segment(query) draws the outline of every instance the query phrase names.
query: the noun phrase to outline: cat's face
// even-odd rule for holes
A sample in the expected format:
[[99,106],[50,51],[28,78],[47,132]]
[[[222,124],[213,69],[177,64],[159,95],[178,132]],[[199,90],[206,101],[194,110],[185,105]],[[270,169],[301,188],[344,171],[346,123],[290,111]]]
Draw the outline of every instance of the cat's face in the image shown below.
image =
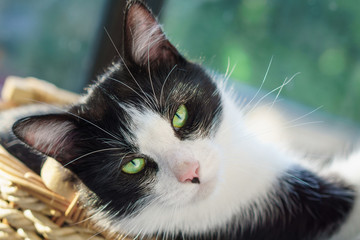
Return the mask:
[[115,221],[129,216],[134,217],[146,208],[157,206],[161,210],[180,208],[209,199],[216,190],[223,163],[221,151],[215,140],[222,118],[222,106],[220,93],[217,87],[201,67],[185,60],[172,45],[168,42],[155,19],[143,4],[136,2],[129,4],[126,13],[124,35],[124,49],[121,59],[108,70],[90,90],[80,103],[72,107],[68,114],[40,116],[26,118],[15,124],[14,129],[15,134],[26,143],[42,152],[54,157],[65,166],[72,170],[87,187],[89,204],[107,213]]
[[[219,94],[215,85],[199,66],[185,61],[172,65],[153,66],[150,68],[151,78],[147,65],[140,66],[130,62],[126,63],[127,68],[119,65],[113,68],[101,79],[99,84],[93,87],[91,95],[86,97],[83,104],[74,107],[71,111],[80,116],[91,121],[107,132],[88,125],[84,128],[90,135],[82,138],[89,139],[94,146],[89,149],[85,146],[78,147],[81,151],[80,156],[97,150],[101,151],[77,160],[68,165],[92,191],[96,193],[102,203],[112,203],[117,211],[131,211],[146,207],[149,202],[154,201],[163,206],[171,206],[176,207],[192,203],[206,197],[214,189],[220,160],[218,151],[213,140],[221,120],[221,103]],[[133,168],[131,161],[135,159],[140,170],[132,169],[135,173],[125,172],[128,166]],[[94,180],[94,176],[100,176],[101,180]],[[90,144],[84,141],[84,145]]]

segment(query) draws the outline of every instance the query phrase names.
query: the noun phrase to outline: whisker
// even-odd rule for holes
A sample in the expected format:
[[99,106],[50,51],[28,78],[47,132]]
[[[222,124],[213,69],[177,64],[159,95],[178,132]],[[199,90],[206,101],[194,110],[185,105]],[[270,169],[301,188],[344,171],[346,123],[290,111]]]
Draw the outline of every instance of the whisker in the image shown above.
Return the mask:
[[97,128],[105,133],[109,135],[115,139],[121,142],[121,140],[117,137],[104,129],[100,127],[94,123],[73,113],[67,111],[61,108],[54,105],[49,104],[44,102],[32,99],[28,99],[29,101],[36,102],[41,104],[46,105],[58,110],[71,115],[86,122],[91,125]]
[[284,127],[283,129],[295,128],[297,127],[309,125],[316,124],[320,124],[325,122],[323,121],[313,121],[309,122],[301,123],[289,126]]
[[[115,81],[130,89],[131,90],[136,94],[142,99],[143,99],[146,104],[150,107],[152,106],[150,102],[147,100],[149,100],[148,98],[146,99],[137,92],[132,88],[126,84],[117,79],[110,77],[107,78],[114,81]],[[144,92],[145,96],[147,95]]]
[[90,155],[95,153],[107,151],[116,150],[121,150],[121,148],[105,148],[107,149],[102,149],[90,152],[83,155],[72,160],[63,166],[65,167],[72,163],[73,163],[78,160],[82,158]]
[[158,240],[159,234],[160,236],[160,231],[157,231],[157,233],[155,239],[156,240]]
[[235,69],[237,65],[235,63],[227,77],[225,78],[223,82],[224,88],[226,88],[228,81],[230,77]]
[[[274,92],[286,85],[290,83],[294,78],[297,75],[294,75],[294,76],[285,82],[280,86],[274,89],[263,96],[262,96],[250,110],[247,114],[251,113],[261,102],[264,99]],[[249,106],[249,105],[250,104],[246,105]]]
[[289,123],[295,122],[308,116],[322,108],[324,106],[320,106],[315,109],[299,117],[288,122]]
[[[262,105],[264,107],[270,107],[273,103],[272,101],[271,103],[267,103]],[[283,99],[277,99],[276,98],[275,103],[278,103],[284,101]]]
[[173,71],[177,66],[177,63],[170,71],[166,77],[163,83],[161,90],[160,97],[160,101],[164,100],[162,98],[163,94],[163,90],[166,83],[169,77]]
[[273,60],[273,56],[272,56],[269,63],[266,71],[261,84],[259,88],[251,100],[250,100],[248,104],[249,106],[252,102],[257,96],[261,90],[265,82],[271,66]]
[[[287,129],[295,127],[298,127],[311,124],[323,123],[323,121],[314,121],[302,123],[297,124],[293,125],[289,125],[289,124],[294,123],[310,115],[318,110],[322,108],[322,106],[319,107],[311,111],[296,118],[285,122],[281,127],[283,127],[280,129]],[[232,129],[232,127],[236,126],[237,124],[237,122],[227,128],[222,131],[226,132]],[[258,135],[257,133],[253,134],[252,133],[242,136],[244,137],[249,136],[249,137]],[[266,133],[270,133],[274,130],[270,131],[263,132]],[[290,78],[289,80],[291,80]]]
[[96,139],[108,145],[114,146],[121,145],[125,147],[127,146],[126,144],[122,143],[110,138],[98,138]]
[[[166,113],[170,108],[171,107],[178,104],[177,102],[173,102],[169,104],[168,101],[169,103],[169,96],[171,95],[170,93],[164,105],[165,107],[166,105],[165,110]],[[183,101],[185,102],[189,101],[190,97],[186,97],[188,98],[184,98]]]
[[126,152],[119,162],[118,164],[118,168],[119,170],[122,163],[122,161],[123,161],[125,157],[131,153],[131,151],[127,152]]
[[[274,92],[280,88],[285,84],[285,85],[289,83],[290,81],[294,79],[293,77],[291,78],[282,84],[282,85],[276,88],[266,94],[260,98],[252,108],[247,112],[246,111],[246,115],[248,115],[252,113],[256,108],[261,101]],[[229,126],[225,130],[225,132],[229,130],[233,127],[237,125],[238,123],[239,122],[235,122],[235,123]],[[246,110],[246,108],[250,105],[248,104],[247,103],[243,109]]]
[[280,94],[282,90],[285,85],[284,85],[287,80],[287,77],[286,77],[283,82],[281,86],[280,87],[279,91],[278,91],[276,96],[272,102],[269,108],[268,109],[269,112],[273,107]]
[[130,230],[126,235],[122,237],[122,239],[126,239],[129,235],[131,231],[132,232],[136,227],[135,225],[134,227],[130,229]]
[[[178,103],[174,102],[170,104],[168,104],[170,96],[172,96],[172,94],[171,94],[174,90],[175,88],[176,90],[176,86],[173,86],[171,90],[169,92],[166,100],[164,104],[166,112],[171,106]],[[187,98],[182,98],[183,101],[186,102],[190,99],[190,96],[185,97]]]
[[[308,125],[319,124],[323,123],[323,121],[312,121],[308,122],[291,125],[289,125],[286,123],[283,125],[282,125],[280,129],[284,130],[294,128]],[[246,140],[255,136],[263,136],[267,134],[271,134],[273,132],[278,130],[276,130],[270,129],[266,131],[262,131],[261,133],[252,133],[241,136],[242,140],[241,138],[242,141]]]
[[132,239],[134,240],[138,239],[138,238],[143,230],[144,229],[140,229],[139,233]]
[[[156,106],[160,105],[159,104],[159,103],[156,96],[154,88],[152,79],[151,74],[150,58],[149,53],[150,55],[150,44],[148,44],[147,55],[148,55],[147,59],[148,63],[148,73],[150,81],[151,87],[153,92],[154,98],[157,104]],[[147,42],[149,42],[150,36],[150,34],[149,34]]]
[[[286,77],[282,85],[281,86],[281,87],[278,92],[273,102],[272,103],[272,104],[269,109],[270,110],[271,110],[273,106],[275,103],[275,102],[278,98],[284,86],[285,86],[285,81],[286,83],[287,79]],[[301,73],[299,72],[295,74],[291,77],[293,78],[297,76],[297,75]]]
[[89,220],[95,217],[103,211],[109,204],[108,202],[107,204],[105,204],[101,207],[98,210],[97,208],[97,212],[94,214],[88,217],[83,220],[70,224],[68,225],[73,226],[80,224]]
[[[117,53],[124,65],[128,72],[129,73],[136,84],[142,92],[146,98],[146,94],[145,93],[131,72],[123,58],[120,53],[118,49],[112,39],[109,33],[105,27],[104,28],[104,29],[111,42]],[[148,99],[149,101],[151,100],[149,99]]]
[[90,237],[86,240],[90,240],[95,237],[101,234],[107,230],[103,230],[103,231],[98,232],[94,234]]
[[226,79],[230,66],[230,58],[228,55],[228,61],[226,71],[224,76]]

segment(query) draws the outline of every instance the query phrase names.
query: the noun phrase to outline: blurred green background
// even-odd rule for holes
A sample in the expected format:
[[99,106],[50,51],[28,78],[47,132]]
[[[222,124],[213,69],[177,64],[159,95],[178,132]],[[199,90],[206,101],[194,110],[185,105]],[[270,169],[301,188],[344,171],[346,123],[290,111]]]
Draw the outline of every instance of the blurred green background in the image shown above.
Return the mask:
[[263,89],[271,90],[281,85],[286,77],[290,78],[295,74],[300,72],[291,83],[284,87],[281,95],[312,107],[323,106],[322,110],[360,122],[360,55],[360,3],[355,0],[338,1],[332,0],[303,0],[299,1],[277,0],[229,0],[225,1],[217,0],[178,0],[169,0],[162,13],[162,20],[169,38],[182,49],[184,54],[192,59],[201,61],[206,65],[220,72],[226,72],[229,57],[232,66],[236,66],[231,78],[258,88],[262,81],[272,55],[273,61]]
[[[288,98],[314,108],[321,106],[323,111],[342,116],[360,123],[360,109],[357,105],[360,101],[360,3],[355,0],[338,1],[332,0],[304,0],[298,1],[274,0],[165,0],[160,15],[160,19],[168,36],[185,56],[221,73],[225,73],[230,58],[231,67],[237,64],[231,79],[253,86],[256,90],[261,83],[272,56],[273,61],[264,86],[264,90],[271,90],[281,85],[286,77],[289,78],[300,72],[291,83],[284,87],[281,94],[283,98]],[[50,81],[61,87],[78,92],[82,91],[86,81],[84,72],[88,71],[90,59],[97,36],[105,34],[101,24],[102,10],[106,1],[96,0],[87,0],[65,1],[55,0],[39,1],[1,0],[0,5],[0,82],[8,75],[33,76]]]

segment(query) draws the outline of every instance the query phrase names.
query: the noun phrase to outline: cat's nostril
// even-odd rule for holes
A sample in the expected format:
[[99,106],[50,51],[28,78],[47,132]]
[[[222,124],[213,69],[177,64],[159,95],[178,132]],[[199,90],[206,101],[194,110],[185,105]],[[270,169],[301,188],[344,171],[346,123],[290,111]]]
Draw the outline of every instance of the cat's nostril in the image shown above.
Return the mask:
[[188,182],[200,184],[199,175],[199,167],[200,167],[198,162],[185,162],[182,167],[179,172],[176,173],[177,177],[180,182],[184,183]]
[[191,183],[195,183],[200,184],[200,181],[198,177],[196,177],[192,179],[191,182]]

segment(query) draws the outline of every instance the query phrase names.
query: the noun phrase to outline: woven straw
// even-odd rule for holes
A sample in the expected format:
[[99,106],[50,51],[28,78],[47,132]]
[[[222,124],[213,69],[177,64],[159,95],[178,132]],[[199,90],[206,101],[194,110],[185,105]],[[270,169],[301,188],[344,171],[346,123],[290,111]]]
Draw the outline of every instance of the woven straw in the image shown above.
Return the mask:
[[[1,221],[0,226],[0,239],[17,240],[17,239],[36,240],[46,239],[53,240],[86,240],[115,239],[110,237],[110,235],[96,228],[91,222],[91,216],[88,215],[86,209],[82,208],[78,200],[79,195],[75,193],[73,199],[68,199],[54,192],[46,187],[41,177],[34,172],[0,146],[0,217]],[[6,81],[2,94],[6,96],[0,104],[0,110],[10,108],[27,103],[20,95],[26,95],[28,103],[33,100],[57,104],[67,104],[77,99],[77,95],[67,92],[47,83],[33,78],[27,79],[21,79],[12,77]],[[115,238],[117,239],[127,239],[120,236]],[[20,90],[19,89],[19,80],[21,85]],[[51,96],[49,99],[49,91]],[[27,85],[24,89],[24,84]]]

